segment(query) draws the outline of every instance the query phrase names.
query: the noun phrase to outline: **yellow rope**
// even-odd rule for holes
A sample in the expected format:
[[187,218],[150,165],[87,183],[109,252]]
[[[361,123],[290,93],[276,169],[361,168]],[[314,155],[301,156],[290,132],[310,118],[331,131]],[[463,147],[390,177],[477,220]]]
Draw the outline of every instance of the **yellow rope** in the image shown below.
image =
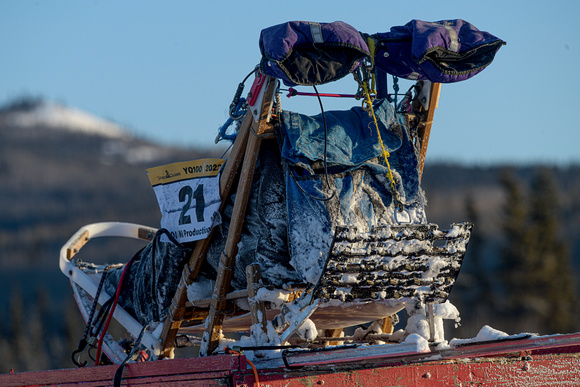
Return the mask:
[[382,150],[382,154],[386,164],[387,168],[387,176],[390,182],[391,187],[395,196],[397,196],[396,183],[395,185],[394,177],[392,173],[388,159],[390,156],[389,152],[386,149],[382,140],[382,139],[372,103],[367,85],[363,82],[362,86],[364,90],[365,94],[366,102],[370,108],[370,112],[372,113],[372,117],[376,128],[379,142]]
[[371,81],[369,86],[368,76],[357,76],[358,73],[353,73],[355,79],[359,85],[363,89],[364,95],[363,109],[369,112],[372,116],[377,133],[379,143],[381,147],[383,156],[387,169],[387,176],[389,180],[394,202],[396,206],[401,207],[400,201],[398,197],[398,192],[396,189],[396,185],[392,171],[390,167],[389,160],[390,154],[386,149],[382,140],[377,120],[370,95],[373,93],[376,95],[376,81],[374,69],[375,63],[376,42],[372,37],[368,36],[367,39],[367,44],[369,48],[370,58],[370,67],[364,68],[363,70],[367,71],[366,74],[371,73]]

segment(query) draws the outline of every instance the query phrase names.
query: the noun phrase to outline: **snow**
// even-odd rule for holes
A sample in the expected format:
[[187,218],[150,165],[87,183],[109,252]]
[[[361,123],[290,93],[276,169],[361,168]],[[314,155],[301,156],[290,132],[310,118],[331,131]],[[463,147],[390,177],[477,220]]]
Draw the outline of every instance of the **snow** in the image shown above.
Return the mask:
[[406,310],[409,316],[407,322],[405,329],[409,334],[417,334],[429,340],[430,334],[429,324],[427,319],[425,305],[422,303],[411,302],[406,305]]
[[434,338],[435,342],[441,342],[445,341],[444,332],[443,319],[455,320],[456,324],[459,324],[460,318],[458,309],[452,304],[448,300],[444,303],[440,304],[434,304]]
[[417,352],[430,352],[429,343],[423,336],[416,334],[411,334],[405,339],[404,343],[411,344],[416,344],[417,348]]
[[340,287],[336,288],[333,294],[334,294],[334,297],[336,297],[340,298],[343,302],[346,300],[346,296],[352,291],[352,287]]
[[508,337],[509,335],[506,333],[493,328],[487,325],[484,325],[478,333],[475,339],[477,341],[487,341],[496,340]]
[[278,309],[282,306],[282,304],[288,301],[291,292],[284,291],[275,289],[274,290],[270,290],[262,286],[258,291],[255,297],[256,301],[263,301],[270,302],[273,308]]
[[343,274],[341,277],[341,282],[350,284],[354,284],[358,283],[358,278],[357,280],[358,274],[354,274],[350,273],[348,274]]
[[434,304],[434,315],[443,319],[452,319],[458,321],[460,320],[459,316],[459,312],[457,308],[448,300],[444,303],[440,304]]
[[[406,309],[409,316],[407,322],[405,329],[409,334],[417,334],[426,339],[430,339],[431,334],[428,320],[426,306],[422,303],[410,302],[406,304]],[[445,341],[444,334],[443,320],[448,319],[455,320],[457,324],[460,321],[459,312],[457,308],[447,300],[445,303],[439,304],[434,304],[433,309],[434,330],[433,335],[434,342],[441,342]]]
[[478,342],[483,342],[500,340],[505,339],[513,339],[526,337],[530,335],[529,333],[522,333],[514,335],[509,335],[502,331],[493,328],[488,325],[484,325],[477,334],[475,338],[467,339],[459,339],[453,338],[449,343],[451,347],[473,343]]
[[77,109],[54,103],[41,103],[34,109],[27,111],[16,111],[9,114],[6,118],[6,123],[12,125],[25,128],[30,128],[40,126],[47,126],[51,128],[94,134],[117,139],[129,137],[122,127]]
[[[235,346],[243,347],[259,347],[277,346],[281,345],[279,338],[274,329],[272,324],[269,320],[267,323],[266,332],[263,331],[260,323],[252,325],[250,328],[251,336],[243,336],[238,340],[229,339],[223,336],[220,337],[219,348],[227,347],[232,348]],[[256,359],[273,358],[280,357],[280,349],[266,350],[255,351],[251,350],[243,351],[244,355],[252,362]]]
[[129,143],[120,139],[113,139],[103,144],[103,154],[107,157],[122,157],[126,159],[129,164],[137,164],[153,161],[165,156],[167,151],[162,148],[150,145],[142,144],[144,145],[136,145],[133,143]]
[[[285,310],[283,314],[284,321],[290,327],[286,329],[292,329],[293,324],[298,326],[296,332],[302,340],[311,341],[317,338],[318,331],[313,321],[308,318],[318,303],[307,305],[301,305],[300,300],[285,304]],[[310,309],[309,314],[305,314],[308,309]]]
[[428,269],[422,273],[422,279],[432,279],[438,276],[441,270],[447,266],[448,262],[442,258],[436,257],[425,257],[428,261]]
[[316,328],[316,326],[313,321],[309,319],[305,319],[304,321],[298,329],[297,332],[300,338],[309,342],[315,340],[318,334],[318,332]]

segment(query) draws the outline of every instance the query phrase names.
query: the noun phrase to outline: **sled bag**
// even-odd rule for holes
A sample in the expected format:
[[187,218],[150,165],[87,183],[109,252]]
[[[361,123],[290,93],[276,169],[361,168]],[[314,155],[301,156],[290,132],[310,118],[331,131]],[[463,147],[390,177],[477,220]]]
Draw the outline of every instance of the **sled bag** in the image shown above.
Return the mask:
[[[160,321],[164,318],[171,303],[180,280],[183,268],[190,256],[192,250],[182,245],[173,238],[169,231],[165,229],[160,229],[149,244],[135,255],[130,262],[128,270],[123,279],[122,290],[119,299],[118,304],[140,323],[144,325],[152,321]],[[104,290],[111,295],[115,294],[124,267],[115,270],[108,275]]]
[[318,85],[337,80],[352,72],[364,58],[369,56],[369,50],[364,38],[356,29],[346,23],[338,21],[330,23],[319,23],[303,21],[292,21],[264,29],[261,33],[259,43],[262,56],[260,67],[265,74],[281,79],[287,86],[302,85]]
[[[288,217],[288,237],[291,254],[290,262],[305,282],[316,284],[324,269],[336,227],[353,227],[360,233],[379,227],[397,223],[399,211],[395,207],[385,165],[373,120],[365,110],[357,106],[348,111],[330,111],[325,113],[325,120],[320,114],[312,117],[283,110],[280,130],[282,162],[285,170]],[[414,147],[405,127],[398,123],[393,106],[384,99],[374,105],[375,114],[384,145],[390,154],[389,161],[394,177],[398,194],[410,223],[427,223],[419,186],[418,163]],[[324,148],[328,165],[326,174],[323,167]],[[324,134],[324,121],[328,132],[326,140]]]
[[414,80],[426,79],[432,82],[447,83],[462,81],[472,77],[480,72],[491,63],[500,47],[506,43],[500,39],[486,32],[479,30],[471,24],[461,19],[432,22],[413,20],[404,26],[391,27],[390,32],[375,34],[371,36],[377,41],[377,49],[375,57],[375,62],[378,69],[399,77]]

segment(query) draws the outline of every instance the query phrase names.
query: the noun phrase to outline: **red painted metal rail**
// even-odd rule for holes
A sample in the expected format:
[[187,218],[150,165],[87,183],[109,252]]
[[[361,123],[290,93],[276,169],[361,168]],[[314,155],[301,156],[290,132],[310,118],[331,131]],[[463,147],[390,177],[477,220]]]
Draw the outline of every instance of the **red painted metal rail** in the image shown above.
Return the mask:
[[[462,385],[493,386],[503,385],[532,387],[545,386],[580,385],[580,334],[572,334],[482,343],[473,343],[459,348],[428,352],[367,358],[361,357],[331,364],[313,365],[289,369],[282,364],[266,363],[257,371],[261,386],[366,386],[458,386]],[[123,373],[123,385],[138,386],[144,385],[233,386],[254,386],[256,381],[253,372],[246,364],[245,356],[233,354],[198,358],[180,359],[128,364]],[[81,383],[85,386],[96,386],[111,385],[118,365],[19,373],[0,375],[0,386],[41,385],[62,386]]]

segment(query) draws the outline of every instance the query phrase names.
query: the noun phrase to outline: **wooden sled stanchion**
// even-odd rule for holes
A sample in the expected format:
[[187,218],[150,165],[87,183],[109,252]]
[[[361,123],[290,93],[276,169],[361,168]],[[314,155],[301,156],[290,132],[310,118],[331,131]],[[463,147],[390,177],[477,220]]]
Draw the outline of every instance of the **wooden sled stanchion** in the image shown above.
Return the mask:
[[421,179],[426,158],[426,156],[429,140],[431,128],[433,123],[434,113],[438,105],[441,83],[430,83],[429,102],[428,107],[419,125],[418,137],[420,148],[419,173],[419,179]]
[[[236,176],[240,172],[239,183],[226,245],[221,257],[220,264],[213,295],[200,354],[209,355],[217,346],[219,339],[219,332],[223,318],[221,311],[225,308],[226,296],[231,282],[233,261],[237,251],[237,245],[240,238],[254,173],[263,135],[269,132],[272,128],[268,123],[271,116],[272,102],[277,81],[273,78],[268,78],[258,123],[255,122],[251,112],[247,112],[234,144],[231,154],[226,163],[220,179],[220,198],[226,198],[229,194]],[[172,357],[175,344],[175,338],[186,313],[187,288],[198,275],[211,241],[211,235],[207,238],[198,242],[195,247],[189,262],[185,267],[168,315],[164,323],[161,337],[163,349],[160,358]],[[222,211],[226,201],[224,199],[219,211]]]

